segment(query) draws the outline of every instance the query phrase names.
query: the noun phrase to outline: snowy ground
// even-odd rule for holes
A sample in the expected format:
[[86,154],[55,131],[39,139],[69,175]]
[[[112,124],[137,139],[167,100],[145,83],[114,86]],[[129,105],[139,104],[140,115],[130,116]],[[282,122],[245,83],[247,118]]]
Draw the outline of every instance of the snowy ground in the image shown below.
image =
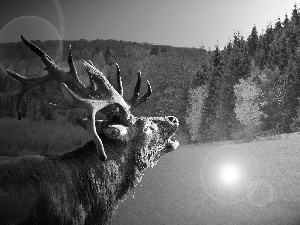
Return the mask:
[[113,218],[112,225],[166,225],[170,224],[193,225],[235,224],[240,225],[250,224],[267,225],[276,224],[281,225],[300,224],[300,135],[293,135],[280,140],[263,141],[236,145],[228,143],[212,146],[187,146],[181,147],[174,152],[164,156],[153,169],[147,170],[140,185],[128,195],[127,200],[119,206]]

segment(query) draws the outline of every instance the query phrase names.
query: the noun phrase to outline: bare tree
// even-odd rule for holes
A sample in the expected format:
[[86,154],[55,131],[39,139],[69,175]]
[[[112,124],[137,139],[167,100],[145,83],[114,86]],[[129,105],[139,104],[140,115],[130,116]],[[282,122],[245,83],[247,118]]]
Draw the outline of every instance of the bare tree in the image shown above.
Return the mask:
[[[132,99],[127,103],[123,98],[123,90],[119,67],[117,71],[118,87],[116,91],[103,74],[93,66],[92,62],[83,61],[91,82],[91,86],[85,87],[78,78],[70,50],[68,60],[70,71],[66,72],[60,69],[48,55],[32,43],[22,37],[23,42],[42,59],[48,72],[45,76],[33,79],[28,79],[10,70],[6,70],[10,76],[20,82],[19,89],[1,94],[6,96],[17,95],[17,104],[18,118],[21,119],[20,104],[23,95],[31,88],[54,79],[61,83],[62,93],[69,102],[53,105],[59,108],[65,109],[78,107],[87,109],[89,113],[88,119],[79,122],[91,135],[93,140],[81,147],[64,155],[56,156],[23,156],[7,161],[0,161],[0,224],[109,224],[113,213],[116,209],[118,204],[125,196],[141,179],[142,175],[141,171],[156,164],[157,160],[163,155],[177,148],[178,142],[171,139],[179,124],[177,118],[172,116],[158,117],[136,117],[131,114],[132,109],[141,105],[151,94],[151,87],[148,81],[148,92],[139,99],[141,80],[138,72],[138,81]],[[99,111],[106,115],[108,120],[100,121],[95,119],[95,114]]]

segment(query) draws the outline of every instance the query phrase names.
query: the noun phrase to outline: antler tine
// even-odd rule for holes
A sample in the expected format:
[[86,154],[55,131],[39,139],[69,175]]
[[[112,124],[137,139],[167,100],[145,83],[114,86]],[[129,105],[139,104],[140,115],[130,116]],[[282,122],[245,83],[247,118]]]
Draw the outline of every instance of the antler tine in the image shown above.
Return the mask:
[[40,57],[42,58],[45,54],[46,57],[48,55],[44,52],[38,47],[29,41],[22,35],[21,34],[21,38],[25,45],[28,47]]
[[90,65],[94,67],[95,67],[91,60],[88,60]]
[[[53,72],[52,79],[53,80],[59,80],[61,79],[62,71],[48,55],[42,50],[34,44],[26,39],[22,34],[21,37],[21,38],[25,45],[29,48],[41,58],[46,67],[47,68],[43,69],[48,71],[48,76],[50,76],[50,71]],[[54,76],[53,75],[56,75],[56,77]]]
[[138,78],[134,91],[134,93],[130,101],[131,104],[134,104],[137,100],[138,102],[139,95],[141,84],[141,73],[138,69],[137,76],[138,74]]
[[122,95],[114,89],[114,88],[107,79],[102,72],[101,72],[96,68],[85,61],[83,61],[85,66],[86,70],[91,77],[92,81],[93,80],[97,87],[97,89],[94,94],[98,96],[102,99],[110,99],[111,103],[109,104],[116,104],[123,108],[126,111],[128,111],[130,107],[129,106],[124,100]]
[[142,104],[143,103],[150,97],[152,93],[152,89],[149,81],[147,80],[148,91],[147,92],[144,96],[141,97],[143,98],[140,98],[135,106],[135,107]]
[[93,79],[90,75],[88,75],[90,82],[90,86],[88,86],[88,87],[92,93],[95,93],[97,89],[98,88]]
[[68,63],[70,71],[69,72],[74,75],[75,75],[75,78],[78,79],[79,82],[81,82],[78,77],[77,75],[77,71],[73,61],[72,50],[71,45],[69,45],[69,50],[68,59]]
[[[94,75],[90,73],[88,73],[88,77],[90,82],[90,84],[86,89],[90,90],[89,91],[89,96],[93,98],[98,97],[95,93],[98,88],[92,76]],[[87,62],[85,60],[81,59],[81,60],[84,66]],[[94,67],[93,63],[89,60],[90,65]]]
[[65,74],[65,76],[62,76],[61,82],[63,82],[67,84],[72,90],[76,90],[77,93],[78,91],[81,95],[85,96],[89,96],[91,91],[90,89],[86,88],[84,84],[81,81],[78,76],[76,68],[73,61],[72,50],[71,45],[69,45],[68,63],[70,71]]
[[96,84],[97,88],[97,90],[92,94],[98,96],[102,99],[106,99],[104,98],[110,99],[114,99],[114,101],[118,99],[119,102],[115,102],[115,103],[119,103],[122,107],[127,108],[128,108],[128,106],[121,95],[117,92],[109,82],[102,72],[101,72],[96,68],[84,60],[82,60],[86,70],[88,74],[95,84]]
[[123,88],[122,81],[120,73],[120,69],[117,63],[116,62],[117,74],[117,78],[118,90],[117,90],[122,97],[123,95]]
[[29,79],[19,74],[9,70],[7,70],[7,72],[9,76],[17,81],[19,81],[21,84],[18,89],[18,90],[7,92],[0,95],[3,96],[17,96],[16,106],[16,110],[18,115],[18,120],[21,120],[22,116],[21,111],[21,102],[23,98],[23,97],[28,90],[42,83],[48,82],[48,81],[52,80],[52,77],[47,75],[42,77],[34,78]]
[[99,157],[102,161],[105,161],[107,157],[101,140],[97,133],[95,125],[96,115],[97,111],[98,111],[111,103],[110,102],[109,100],[102,100],[84,99],[80,97],[71,91],[66,84],[62,83],[62,90],[64,95],[70,103],[70,105],[75,107],[84,108],[88,110],[87,130],[90,134],[95,142]]
[[76,69],[73,62],[71,51],[71,46],[69,50],[68,62],[70,71],[66,73],[58,67],[52,59],[42,50],[34,44],[26,39],[22,34],[21,38],[25,45],[29,48],[40,57],[45,66],[44,70],[48,71],[48,74],[42,77],[34,78],[29,79],[14,72],[9,70],[7,70],[8,75],[21,83],[21,87],[17,91],[11,92],[2,93],[1,96],[7,96],[18,95],[17,99],[17,103],[16,107],[18,112],[18,118],[21,119],[20,105],[22,98],[27,91],[32,88],[46,82],[50,81],[55,80],[59,82],[64,82],[70,86],[72,90],[75,90],[84,96],[89,96],[89,90],[85,88],[85,87],[78,77],[77,74]]
[[[69,68],[69,72],[65,72],[56,65],[55,63],[45,52],[21,35],[21,39],[25,44],[28,47],[39,56],[46,67],[44,70],[48,71],[48,74],[43,77],[47,77],[48,81],[53,80],[54,80],[68,84],[68,86],[85,96],[88,96],[89,94],[84,85],[80,80],[77,75],[77,72],[75,66],[73,62],[71,46],[70,44],[69,49],[68,62]],[[35,86],[41,83],[45,82],[47,81],[43,81],[43,82],[35,82],[36,84]]]
[[130,105],[134,108],[135,108],[145,102],[150,96],[152,92],[151,86],[149,81],[147,79],[147,82],[148,90],[146,94],[140,98],[139,99],[139,95],[141,84],[141,73],[139,70],[137,74],[138,75],[138,79],[134,90],[134,93],[130,101]]
[[32,88],[40,84],[48,81],[53,80],[51,76],[47,76],[47,75],[42,77],[32,78],[28,78],[21,75],[15,72],[8,69],[6,70],[9,76],[17,81],[19,81],[23,86],[22,85],[22,90],[26,92],[27,91]]

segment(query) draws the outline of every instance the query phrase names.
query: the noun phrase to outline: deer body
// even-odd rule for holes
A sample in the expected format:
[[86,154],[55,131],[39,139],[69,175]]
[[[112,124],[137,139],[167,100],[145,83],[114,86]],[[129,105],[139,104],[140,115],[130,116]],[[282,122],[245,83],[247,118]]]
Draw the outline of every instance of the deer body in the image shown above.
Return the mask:
[[[25,44],[39,56],[45,64],[48,75],[34,79],[28,79],[8,70],[9,75],[22,83],[21,90],[12,92],[17,94],[17,109],[20,117],[19,106],[23,96],[28,89],[53,79],[62,83],[62,90],[69,103],[65,105],[57,105],[61,108],[72,108],[79,107],[87,109],[89,114],[88,119],[80,123],[91,135],[92,139],[82,147],[61,156],[24,156],[10,160],[0,161],[0,225],[53,224],[57,225],[80,224],[84,225],[103,224],[110,224],[111,218],[119,203],[125,196],[141,179],[142,175],[141,171],[149,167],[153,167],[161,156],[176,149],[178,142],[170,139],[178,128],[178,120],[174,116],[162,117],[136,117],[131,114],[130,107],[139,105],[151,95],[151,88],[148,82],[148,93],[139,99],[140,79],[140,74],[130,106],[124,100],[120,72],[118,66],[118,92],[113,88],[102,73],[95,68],[92,63],[84,62],[91,81],[91,86],[87,88],[81,84],[77,76],[70,51],[69,58],[70,73],[64,74],[47,54],[33,44],[22,37]],[[105,121],[95,121],[96,111],[100,111],[109,118]]]
[[[140,181],[142,176],[141,171],[155,164],[160,156],[175,149],[167,144],[171,134],[176,131],[178,124],[168,118],[154,118],[139,118],[131,128],[128,139],[123,141],[117,141],[107,138],[104,134],[100,135],[108,155],[108,161],[100,161],[94,142],[90,141],[83,146],[69,153],[59,156],[26,156],[0,162],[0,224],[109,224],[112,216],[119,202],[123,200],[126,194]],[[162,126],[167,128],[161,131]]]
[[92,140],[84,146],[70,153],[57,157],[30,156],[19,158],[10,162],[1,162],[0,167],[0,224],[104,224],[108,223],[114,210],[116,209],[119,198],[123,197],[125,193],[121,194],[123,188],[129,190],[128,184],[122,179],[124,171],[121,165],[113,161],[102,162],[97,155],[97,151]]

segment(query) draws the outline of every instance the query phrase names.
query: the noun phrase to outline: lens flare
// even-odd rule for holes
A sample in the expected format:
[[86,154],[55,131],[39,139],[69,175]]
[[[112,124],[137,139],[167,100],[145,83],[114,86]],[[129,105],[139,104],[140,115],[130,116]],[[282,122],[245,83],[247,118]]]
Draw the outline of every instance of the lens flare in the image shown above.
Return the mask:
[[239,181],[240,176],[240,172],[238,167],[236,165],[232,164],[227,164],[223,166],[220,171],[220,178],[222,182],[226,185],[230,185],[231,186],[235,184]]
[[269,182],[262,179],[258,179],[258,180],[253,181],[250,186],[249,186],[247,191],[248,201],[253,205],[257,207],[263,207],[269,204],[273,201],[274,197],[274,191],[273,187]]
[[[16,65],[12,65],[11,61],[15,59],[14,55],[11,51],[10,46],[6,43],[13,42],[21,42],[21,34],[28,40],[33,41],[43,41],[48,40],[49,42],[48,46],[51,46],[51,51],[46,51],[55,62],[60,62],[63,54],[63,46],[62,39],[59,33],[55,27],[48,21],[40,17],[36,16],[20,16],[8,22],[0,31],[0,64],[1,64],[0,68],[5,75],[6,71],[5,72],[4,68],[8,68],[23,75],[22,73],[27,69],[28,71],[27,64],[24,59]],[[21,45],[20,54],[27,56],[31,51],[25,47],[22,42]]]
[[216,201],[226,204],[234,204],[247,200],[247,190],[251,183],[258,178],[259,172],[259,168],[257,162],[250,152],[245,148],[241,147],[241,145],[224,145],[216,148],[206,156],[201,167],[201,184],[207,195]]

